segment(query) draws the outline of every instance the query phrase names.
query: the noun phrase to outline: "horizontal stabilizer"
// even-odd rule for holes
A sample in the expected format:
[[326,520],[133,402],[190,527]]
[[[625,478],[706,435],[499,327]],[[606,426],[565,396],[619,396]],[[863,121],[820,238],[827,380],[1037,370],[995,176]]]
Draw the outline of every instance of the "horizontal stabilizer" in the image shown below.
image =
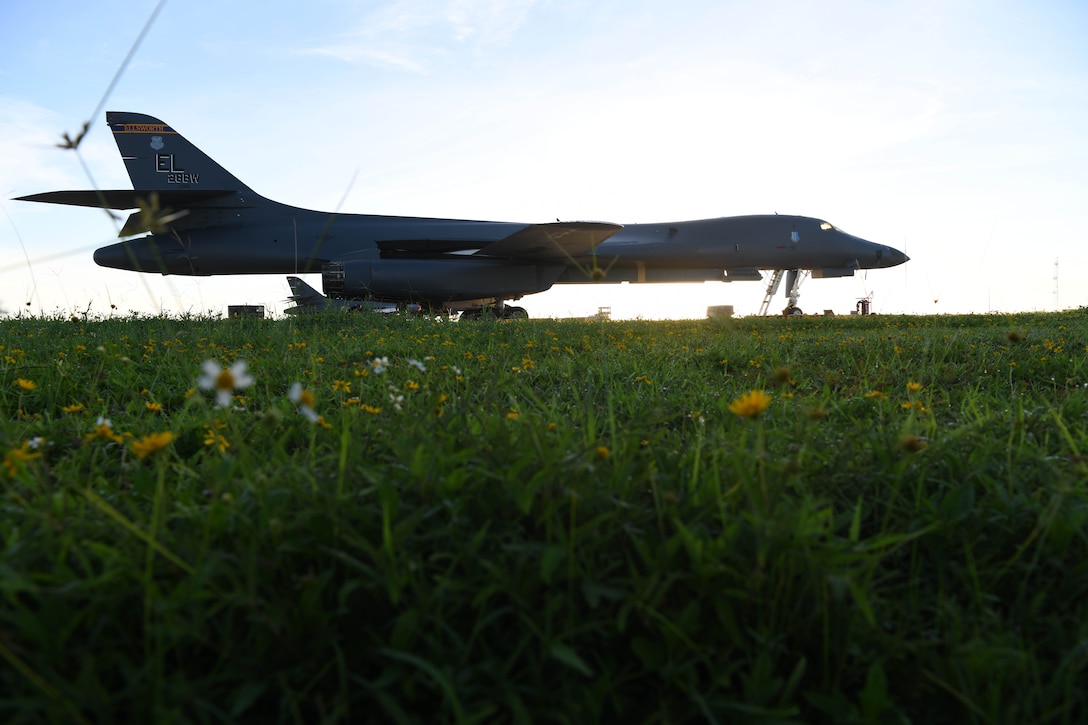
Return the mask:
[[140,208],[139,200],[146,200],[154,193],[158,194],[160,207],[183,208],[209,200],[233,195],[235,191],[223,190],[206,190],[184,189],[157,191],[130,190],[109,190],[99,191],[93,190],[59,191],[41,193],[15,198],[18,200],[120,210]]
[[622,225],[603,222],[559,222],[554,223],[530,225],[503,239],[483,247],[475,256],[498,257],[541,262],[564,262],[591,254],[594,248],[622,229]]

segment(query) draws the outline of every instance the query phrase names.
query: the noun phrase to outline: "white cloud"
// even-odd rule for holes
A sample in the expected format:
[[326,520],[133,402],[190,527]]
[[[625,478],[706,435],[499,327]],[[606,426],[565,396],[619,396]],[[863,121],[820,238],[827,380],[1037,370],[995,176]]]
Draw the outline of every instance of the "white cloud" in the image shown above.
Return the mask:
[[450,4],[445,14],[454,32],[453,37],[459,41],[473,40],[476,44],[488,46],[507,43],[513,33],[524,24],[536,0],[456,0]]
[[330,41],[303,48],[299,53],[324,55],[348,62],[366,64],[420,73],[430,71],[438,62],[466,49],[481,49],[505,44],[524,23],[536,0],[394,0],[368,12],[354,22],[355,28]]

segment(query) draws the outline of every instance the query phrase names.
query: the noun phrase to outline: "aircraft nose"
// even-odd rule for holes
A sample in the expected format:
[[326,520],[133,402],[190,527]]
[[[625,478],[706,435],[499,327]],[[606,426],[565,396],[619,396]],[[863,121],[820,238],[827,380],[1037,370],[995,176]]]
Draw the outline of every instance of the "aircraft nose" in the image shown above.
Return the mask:
[[910,258],[904,253],[896,249],[888,247],[889,266],[896,266],[907,262]]
[[857,258],[862,268],[886,268],[896,266],[909,261],[909,257],[901,251],[889,246],[856,237],[850,237],[857,251]]

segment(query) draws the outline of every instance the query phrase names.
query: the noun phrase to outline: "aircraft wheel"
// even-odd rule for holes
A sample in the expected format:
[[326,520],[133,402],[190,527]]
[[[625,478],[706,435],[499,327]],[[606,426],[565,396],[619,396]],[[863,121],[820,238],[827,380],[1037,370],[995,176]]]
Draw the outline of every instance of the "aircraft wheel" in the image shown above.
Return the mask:
[[466,310],[461,313],[460,320],[493,320],[497,319],[496,310],[492,307],[485,307]]
[[783,316],[803,316],[803,311],[798,307],[793,306],[789,306],[783,310]]
[[504,312],[504,317],[508,319],[528,319],[529,316],[527,310],[521,307],[511,306],[506,306]]

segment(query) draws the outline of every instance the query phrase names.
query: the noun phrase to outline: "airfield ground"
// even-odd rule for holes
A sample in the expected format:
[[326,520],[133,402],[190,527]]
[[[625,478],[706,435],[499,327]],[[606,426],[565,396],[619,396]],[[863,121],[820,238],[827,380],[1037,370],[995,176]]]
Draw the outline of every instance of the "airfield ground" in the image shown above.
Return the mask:
[[1088,319],[1079,312],[988,316],[726,319],[683,322],[449,322],[397,316],[319,316],[279,321],[153,318],[0,320],[0,588],[0,718],[7,722],[639,721],[644,722],[1084,722],[1088,714]]

